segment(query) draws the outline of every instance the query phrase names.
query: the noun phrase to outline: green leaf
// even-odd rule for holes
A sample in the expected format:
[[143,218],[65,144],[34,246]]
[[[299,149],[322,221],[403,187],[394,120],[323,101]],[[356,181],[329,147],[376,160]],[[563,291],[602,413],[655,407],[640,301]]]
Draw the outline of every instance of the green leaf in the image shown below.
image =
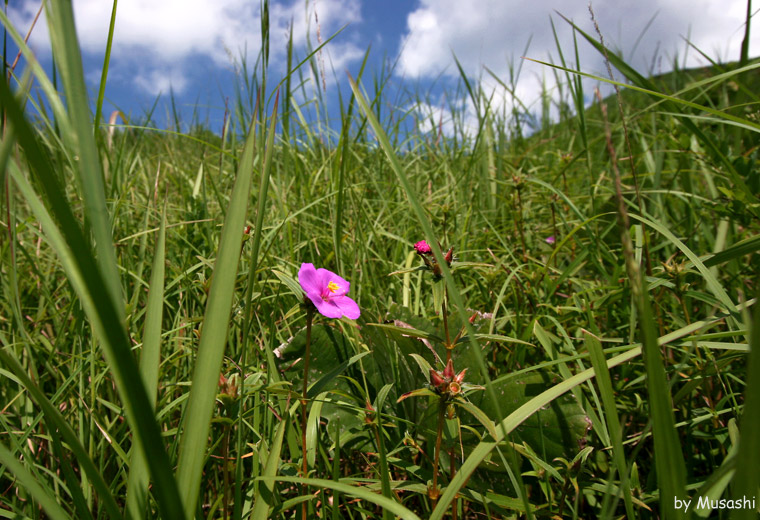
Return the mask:
[[0,444],[0,464],[6,467],[18,482],[22,488],[26,490],[45,512],[51,520],[68,520],[71,518],[58,503],[56,500],[54,491],[52,489],[43,487],[22,463],[17,460],[4,444]]
[[638,220],[655,230],[664,236],[683,252],[687,256],[703,277],[707,286],[716,298],[725,306],[726,310],[733,314],[738,313],[738,309],[726,292],[722,286],[697,255],[680,240],[664,225],[660,223],[634,214],[628,215],[633,219]]
[[53,52],[57,68],[63,81],[69,117],[76,137],[75,142],[79,149],[71,150],[77,158],[76,162],[86,213],[93,231],[98,265],[103,277],[109,295],[120,320],[124,320],[124,304],[115,250],[111,233],[111,219],[106,205],[104,179],[99,156],[94,139],[93,123],[84,76],[81,54],[77,39],[72,2],[60,1],[45,3]]
[[408,398],[413,397],[418,397],[422,396],[429,397],[436,397],[439,395],[434,392],[428,388],[419,388],[403,394],[398,398],[397,402],[400,402]]
[[[121,512],[108,486],[84,447],[79,440],[77,434],[65,420],[57,408],[47,398],[43,392],[29,377],[24,369],[11,353],[4,349],[0,349],[0,361],[13,372],[24,389],[29,392],[34,400],[44,413],[44,418],[50,429],[57,428],[61,436],[65,440],[77,461],[82,471],[91,482],[106,510],[110,516],[117,519],[121,517]],[[10,467],[15,467],[12,462],[0,461]],[[6,455],[13,458],[9,451]],[[37,492],[30,487],[31,492]],[[28,481],[21,481],[26,485]],[[28,471],[22,466],[23,470]]]
[[208,435],[227,337],[243,234],[251,188],[251,182],[254,165],[255,133],[256,123],[254,119],[243,152],[221,235],[218,254],[214,267],[214,273],[206,308],[190,394],[183,418],[183,430],[180,445],[178,473],[178,483],[188,520],[193,517],[200,490],[200,481],[206,458]]
[[[507,336],[495,334],[475,334],[475,339],[480,340],[491,341],[499,343],[510,343],[521,344],[526,346],[535,347],[534,345],[528,342],[515,338]],[[465,338],[460,338],[460,341],[457,343],[464,342]]]
[[[744,405],[740,422],[740,433],[738,459],[734,476],[731,486],[734,500],[745,497],[755,497],[760,487],[760,473],[756,464],[760,459],[760,305],[755,304],[750,335],[750,349]],[[757,513],[753,508],[735,509],[731,517],[742,520],[747,519],[757,518]]]
[[627,518],[635,518],[632,501],[631,488],[628,481],[628,470],[623,447],[622,430],[620,425],[612,383],[609,371],[599,338],[587,331],[583,330],[586,347],[590,354],[592,365],[595,371],[597,384],[602,398],[607,427],[613,448],[613,457],[619,477],[625,503]]
[[309,387],[307,395],[309,399],[313,399],[315,395],[323,390],[349,367],[370,353],[368,350],[364,352],[360,353],[353,356],[349,359],[341,363],[333,369],[323,375]]
[[[345,372],[352,365],[371,352],[367,351],[356,354],[348,338],[337,328],[329,324],[320,324],[312,326],[311,351],[308,379],[315,382],[310,385],[307,397],[312,398],[317,394],[327,390],[333,390],[339,387],[338,376]],[[289,364],[305,352],[305,346],[306,332],[302,329],[285,347],[280,349],[281,362]],[[292,367],[294,373],[301,373],[303,364]]]
[[[546,460],[552,460],[558,457],[570,459],[579,451],[579,442],[585,438],[591,425],[588,417],[572,395],[566,395],[537,410],[516,428],[514,436],[527,443]],[[485,393],[469,398],[488,417],[497,423],[519,408],[557,383],[561,379],[553,374],[544,371],[525,374],[492,382],[492,388],[500,400],[501,417]]]
[[[158,384],[159,374],[163,310],[165,267],[166,213],[167,206],[165,201],[155,249],[145,315],[145,322],[142,351],[140,358],[140,371],[145,389],[154,408]],[[131,461],[128,478],[126,508],[130,516],[134,519],[144,518],[147,513],[149,473],[143,450],[136,439],[135,445],[131,453]]]
[[322,413],[322,408],[325,400],[328,394],[327,392],[322,392],[313,399],[309,412],[307,423],[307,428],[306,439],[308,467],[314,467],[317,449],[318,433],[319,424]]
[[432,366],[428,363],[426,359],[421,356],[417,354],[409,354],[414,360],[418,365],[423,375],[429,384],[430,382],[430,371],[433,370]]
[[260,478],[263,482],[266,493],[262,493],[261,488],[255,498],[254,507],[251,518],[254,520],[267,520],[269,513],[274,504],[274,484],[280,463],[280,454],[284,436],[289,421],[281,421],[277,429],[274,440],[270,447],[263,474]]
[[492,438],[496,438],[497,435],[494,422],[479,408],[465,399],[457,399],[456,401],[457,405],[469,412],[474,417],[484,426]]
[[283,283],[289,288],[291,292],[299,298],[303,298],[304,292],[297,281],[291,276],[283,272],[276,269],[272,269],[271,272]]
[[703,265],[709,268],[752,253],[760,250],[760,235],[755,235],[734,244],[730,247],[715,254],[704,260]]
[[141,381],[136,362],[133,357],[120,311],[115,306],[89,244],[73,213],[47,155],[42,149],[4,79],[0,83],[0,101],[4,106],[7,118],[12,124],[19,143],[24,149],[30,169],[43,190],[44,204],[14,162],[9,164],[9,173],[27,202],[31,210],[40,222],[47,242],[52,246],[61,262],[68,278],[80,301],[97,337],[100,341],[124,405],[127,417],[135,434],[141,438],[154,480],[155,495],[163,516],[167,518],[184,518],[171,466],[147,395]]
[[[514,411],[499,424],[496,429],[497,435],[495,439],[480,442],[472,451],[462,464],[457,473],[445,489],[431,515],[429,520],[441,520],[448,510],[451,503],[481,463],[497,446],[510,433],[532,415],[555,399],[576,386],[590,379],[595,375],[593,369],[588,369],[549,388],[531,399]],[[612,358],[607,363],[608,367],[617,366],[641,355],[641,347],[634,347],[626,352]]]
[[405,336],[435,341],[442,344],[442,339],[435,335],[412,327],[404,327],[390,324],[370,323],[368,325],[393,332]]
[[311,487],[320,487],[340,492],[375,504],[383,508],[403,520],[420,520],[418,516],[411,511],[395,501],[356,485],[351,485],[330,480],[280,476],[274,477],[259,477],[259,480],[266,481],[274,480],[282,482],[287,482],[299,484],[305,484]]

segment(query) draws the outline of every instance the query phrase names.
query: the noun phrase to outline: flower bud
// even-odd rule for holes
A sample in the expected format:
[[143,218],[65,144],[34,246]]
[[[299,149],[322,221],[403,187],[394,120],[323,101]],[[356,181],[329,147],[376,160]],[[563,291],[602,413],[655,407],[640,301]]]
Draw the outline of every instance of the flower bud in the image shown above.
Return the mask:
[[431,248],[425,240],[422,240],[415,243],[414,248],[418,254],[423,255],[427,255],[432,254]]
[[441,388],[445,383],[444,379],[440,373],[431,368],[430,371],[430,381],[432,385],[436,388]]
[[455,375],[453,364],[453,360],[449,359],[445,368],[443,372],[443,376],[445,380],[450,381],[454,379]]
[[364,415],[365,413],[364,422],[367,424],[371,424],[374,422],[375,418],[375,410],[371,403],[367,401],[365,406],[365,410]]
[[451,247],[447,252],[444,257],[444,259],[449,266],[450,266],[453,259],[453,247]]

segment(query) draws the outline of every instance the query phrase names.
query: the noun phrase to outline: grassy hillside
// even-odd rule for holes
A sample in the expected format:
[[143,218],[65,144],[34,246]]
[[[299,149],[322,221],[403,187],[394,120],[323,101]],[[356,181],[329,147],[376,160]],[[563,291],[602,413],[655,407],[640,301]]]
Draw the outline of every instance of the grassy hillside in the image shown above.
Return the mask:
[[[300,118],[309,107],[325,108],[318,92],[303,98],[284,82],[276,95],[258,97],[276,82],[260,66],[240,91],[221,137],[201,130],[181,134],[134,126],[95,128],[80,67],[69,8],[54,2],[48,17],[56,49],[60,92],[40,70],[18,75],[0,83],[3,116],[0,266],[0,429],[0,516],[11,518],[510,518],[677,518],[693,514],[700,497],[731,499],[757,496],[760,425],[760,314],[755,310],[760,246],[757,64],[671,73],[649,81],[610,55],[630,87],[587,108],[579,75],[554,68],[563,86],[558,95],[544,91],[541,114],[498,106],[478,84],[463,80],[461,98],[478,107],[478,131],[465,134],[464,113],[456,113],[452,133],[409,132],[415,112],[399,108],[422,102],[421,95],[387,102],[383,89],[359,78],[337,124]],[[341,296],[345,280],[362,314],[357,319],[325,317],[322,303]],[[316,308],[300,272],[305,262],[338,274],[321,285]],[[717,504],[713,517],[756,518],[756,505],[732,511]],[[546,123],[554,112],[559,119],[531,134],[524,121],[538,117]],[[41,96],[47,107],[33,123],[25,110]]]

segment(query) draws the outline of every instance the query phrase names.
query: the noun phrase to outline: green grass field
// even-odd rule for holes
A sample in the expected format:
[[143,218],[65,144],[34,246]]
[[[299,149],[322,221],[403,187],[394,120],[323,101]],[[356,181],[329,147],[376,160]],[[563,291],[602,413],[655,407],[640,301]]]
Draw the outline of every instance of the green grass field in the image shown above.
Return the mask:
[[[422,105],[423,95],[389,103],[381,82],[350,78],[354,96],[342,100],[340,121],[327,122],[323,94],[303,81],[318,64],[313,54],[287,78],[268,76],[265,60],[246,70],[220,136],[198,126],[186,133],[126,124],[100,125],[104,94],[88,97],[69,2],[52,1],[47,12],[57,76],[47,77],[3,14],[4,30],[24,51],[24,65],[0,82],[3,139],[0,148],[0,517],[17,519],[470,518],[756,518],[760,484],[760,314],[755,303],[760,262],[758,63],[750,60],[645,79],[612,53],[607,59],[623,74],[621,92],[585,107],[580,72],[546,64],[563,88],[541,94],[541,129],[532,133],[524,124],[533,107],[497,108],[481,85],[462,76],[459,96],[478,107],[478,126],[469,134],[459,113],[448,135],[435,120],[414,122],[415,110],[395,108]],[[297,274],[305,262],[345,278],[362,313],[358,319],[326,317],[306,299]],[[432,251],[417,253],[413,245],[424,239]],[[577,38],[597,45],[595,36],[576,31]],[[575,50],[558,48],[559,65]]]

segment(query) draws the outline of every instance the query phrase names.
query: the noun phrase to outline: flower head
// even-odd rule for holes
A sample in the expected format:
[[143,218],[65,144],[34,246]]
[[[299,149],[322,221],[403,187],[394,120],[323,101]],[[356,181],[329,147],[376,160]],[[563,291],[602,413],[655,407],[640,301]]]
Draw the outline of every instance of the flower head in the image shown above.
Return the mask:
[[449,359],[444,369],[441,372],[431,368],[429,372],[430,378],[430,384],[438,394],[450,399],[462,393],[464,389],[464,380],[467,369],[467,367],[457,374],[454,368],[453,361]]
[[298,274],[299,283],[306,294],[307,299],[311,301],[320,313],[329,318],[338,318],[345,316],[351,319],[357,319],[360,315],[360,310],[355,301],[346,296],[350,288],[349,282],[327,269],[316,269],[312,263],[303,263]]
[[451,247],[444,256],[444,259],[449,266],[450,266],[453,260],[453,247]]
[[554,245],[555,243],[555,238],[552,234],[552,236],[550,236],[545,239],[546,243],[550,245]]
[[420,242],[415,243],[414,248],[418,254],[422,255],[431,254],[432,252],[430,245],[424,240],[418,241]]

